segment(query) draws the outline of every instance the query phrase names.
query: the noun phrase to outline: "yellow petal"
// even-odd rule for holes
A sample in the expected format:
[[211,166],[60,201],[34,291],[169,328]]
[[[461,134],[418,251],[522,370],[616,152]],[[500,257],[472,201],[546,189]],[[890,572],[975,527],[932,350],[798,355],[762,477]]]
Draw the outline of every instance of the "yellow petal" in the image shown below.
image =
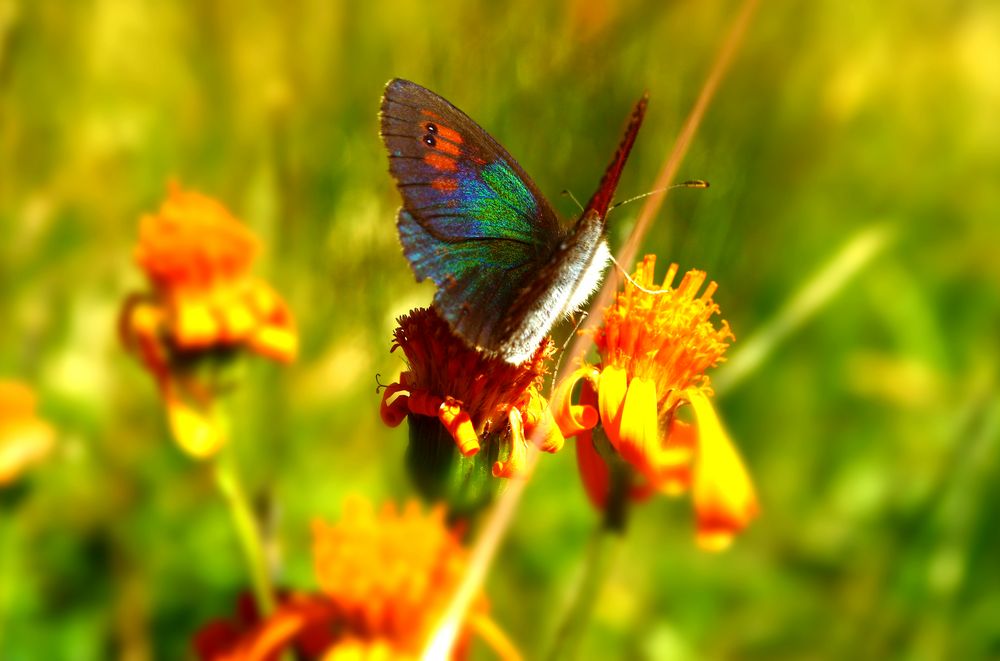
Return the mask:
[[46,422],[32,418],[7,421],[0,420],[0,486],[11,483],[28,468],[44,459],[51,452],[54,442],[54,431]]
[[599,370],[591,366],[584,366],[576,370],[559,384],[551,399],[551,408],[564,438],[568,438],[588,429],[595,427],[599,420],[598,413],[593,406],[581,404],[575,406],[572,402],[572,397],[575,386],[582,378],[592,383],[596,383],[600,375]]
[[210,308],[203,300],[180,293],[176,298],[176,305],[173,322],[174,328],[174,340],[183,349],[202,348],[208,346],[217,341],[219,337],[220,327]]
[[626,395],[628,384],[626,371],[622,368],[614,366],[607,366],[602,369],[598,387],[598,405],[601,423],[614,447],[620,451],[619,447],[621,441],[619,432],[621,425],[622,411]]
[[223,342],[234,343],[248,337],[253,331],[257,321],[249,305],[235,296],[230,296],[218,302],[215,311],[220,323],[220,338]]
[[698,456],[694,474],[693,497],[698,523],[697,539],[700,546],[708,550],[720,550],[726,548],[732,540],[760,511],[753,483],[736,449],[730,440],[708,398],[699,389],[690,389],[684,393],[694,410],[698,435]]
[[657,467],[660,457],[660,437],[658,424],[656,386],[653,380],[641,377],[634,377],[629,384],[622,409],[619,436],[620,440],[617,448],[621,456],[651,480],[655,480],[658,472]]
[[280,325],[270,324],[258,328],[248,340],[249,347],[259,354],[280,362],[289,363],[295,359],[298,348],[298,336],[294,330]]
[[217,421],[213,419],[210,409],[206,410],[198,410],[189,406],[173,395],[167,394],[165,397],[171,430],[175,439],[184,451],[196,458],[202,459],[214,455],[221,447],[225,440],[225,436]]

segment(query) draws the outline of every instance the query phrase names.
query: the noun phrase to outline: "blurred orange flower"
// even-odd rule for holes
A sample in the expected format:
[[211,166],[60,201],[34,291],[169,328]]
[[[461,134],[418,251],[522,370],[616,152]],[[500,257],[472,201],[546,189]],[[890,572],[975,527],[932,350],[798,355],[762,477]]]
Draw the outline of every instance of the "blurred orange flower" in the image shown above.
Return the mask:
[[[690,270],[676,288],[671,288],[678,269],[672,264],[661,287],[654,283],[655,256],[649,255],[638,266],[632,281],[604,313],[604,324],[596,332],[594,340],[602,361],[598,367],[583,366],[561,385],[553,398],[553,408],[565,436],[579,435],[577,449],[580,469],[588,495],[598,507],[604,508],[610,490],[609,450],[633,468],[638,477],[630,494],[639,499],[657,490],[675,495],[691,488],[698,521],[698,544],[709,549],[722,549],[758,514],[758,503],[752,481],[710,402],[712,392],[706,370],[723,360],[723,354],[734,336],[725,320],[717,329],[710,319],[719,311],[712,297],[717,285],[713,282],[699,295],[706,273]],[[599,423],[612,447],[604,452],[592,431]],[[680,418],[687,407],[693,415],[693,426]],[[572,401],[574,387],[582,381],[578,403]]]
[[0,381],[0,487],[11,483],[30,467],[44,459],[51,451],[54,441],[54,432],[51,426],[36,416],[36,397],[32,390],[23,383],[15,381]]
[[[314,525],[314,561],[321,594],[285,597],[272,616],[250,628],[246,612],[238,624],[210,623],[195,640],[202,660],[278,659],[281,652],[294,648],[302,657],[331,659],[417,659],[467,568],[468,556],[456,532],[445,525],[443,507],[425,514],[416,503],[411,503],[400,513],[390,504],[377,513],[366,500],[348,499],[342,521],[331,525],[317,521]],[[471,635],[478,633],[503,659],[519,659],[517,651],[489,618],[486,600],[481,596],[472,606],[452,659],[466,659]]]
[[288,306],[268,284],[252,276],[249,271],[259,247],[257,238],[219,202],[173,183],[158,213],[145,215],[141,220],[139,241],[134,257],[151,282],[153,292],[133,295],[126,302],[119,322],[124,345],[141,359],[161,388],[175,437],[186,451],[199,457],[213,454],[223,442],[223,435],[209,413],[216,389],[203,378],[193,374],[192,366],[204,358],[224,358],[241,348],[281,362],[290,362],[296,356],[298,339]]
[[381,416],[386,425],[395,427],[409,416],[436,417],[454,440],[461,454],[467,457],[479,452],[485,435],[505,444],[505,460],[494,462],[493,476],[510,477],[518,474],[524,462],[527,438],[536,438],[541,450],[557,452],[565,442],[546,401],[539,392],[549,359],[554,351],[551,339],[542,343],[531,358],[517,365],[469,347],[455,335],[432,308],[416,309],[399,319],[392,349],[401,348],[410,367],[400,375],[399,381],[386,387],[382,397]]

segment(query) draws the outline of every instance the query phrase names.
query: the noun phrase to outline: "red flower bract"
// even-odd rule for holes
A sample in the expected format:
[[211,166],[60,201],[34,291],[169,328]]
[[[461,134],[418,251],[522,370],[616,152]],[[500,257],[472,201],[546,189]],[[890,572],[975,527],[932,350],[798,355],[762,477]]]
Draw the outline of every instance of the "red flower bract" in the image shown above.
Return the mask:
[[550,340],[544,341],[530,359],[516,365],[469,347],[452,333],[447,324],[433,309],[418,309],[399,319],[393,350],[401,348],[410,368],[401,374],[399,381],[386,387],[382,397],[381,416],[386,425],[396,426],[409,415],[437,417],[454,440],[460,452],[467,457],[479,452],[483,436],[503,437],[500,432],[510,429],[510,443],[506,460],[494,464],[494,475],[507,477],[517,474],[523,462],[526,438],[536,438],[542,450],[554,452],[562,447],[564,439],[545,400],[539,392],[553,348]]

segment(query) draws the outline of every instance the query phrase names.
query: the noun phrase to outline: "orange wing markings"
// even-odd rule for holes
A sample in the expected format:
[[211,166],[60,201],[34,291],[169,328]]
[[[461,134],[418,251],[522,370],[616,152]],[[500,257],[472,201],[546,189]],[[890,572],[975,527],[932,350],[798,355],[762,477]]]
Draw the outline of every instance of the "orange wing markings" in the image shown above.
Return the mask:
[[448,142],[443,140],[439,140],[436,144],[436,148],[440,151],[453,156],[458,156],[460,153],[460,149],[459,145]]
[[456,144],[461,144],[463,141],[460,133],[457,131],[448,127],[438,125],[438,132],[440,136],[446,140]]
[[455,179],[446,177],[440,177],[432,181],[432,187],[441,192],[452,192],[458,189],[458,183]]
[[436,152],[430,152],[424,156],[424,161],[433,168],[440,171],[453,171],[457,169],[457,163],[455,159]]

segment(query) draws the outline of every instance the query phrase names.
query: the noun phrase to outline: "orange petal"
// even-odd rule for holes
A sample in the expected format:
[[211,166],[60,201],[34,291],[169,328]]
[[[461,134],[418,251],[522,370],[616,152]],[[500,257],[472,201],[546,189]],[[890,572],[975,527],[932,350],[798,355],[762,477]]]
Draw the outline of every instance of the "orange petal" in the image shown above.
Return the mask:
[[470,416],[455,399],[449,398],[441,404],[437,416],[456,442],[463,456],[472,456],[480,450],[480,443]]
[[551,399],[550,406],[564,438],[568,438],[596,426],[599,421],[597,410],[593,406],[583,405],[573,405],[572,400],[573,391],[579,379],[586,379],[595,384],[601,375],[598,369],[591,366],[583,366],[575,371],[560,383]]
[[759,506],[752,481],[736,449],[730,440],[708,398],[699,389],[690,389],[684,393],[695,412],[698,436],[698,455],[694,476],[693,496],[698,522],[697,542],[707,550],[721,550],[727,547],[735,536],[759,513]]
[[601,423],[610,441],[615,448],[619,449],[621,440],[620,435],[622,412],[628,386],[626,371],[622,368],[614,366],[606,366],[601,371],[598,388],[598,405]]
[[237,298],[230,296],[215,306],[215,311],[220,327],[220,339],[224,342],[232,343],[237,342],[249,336],[257,323],[254,314],[249,306]]
[[656,386],[653,380],[642,377],[634,377],[628,385],[622,410],[619,434],[619,443],[617,449],[623,458],[651,480],[656,479],[660,450],[660,438],[657,411],[657,403]]

